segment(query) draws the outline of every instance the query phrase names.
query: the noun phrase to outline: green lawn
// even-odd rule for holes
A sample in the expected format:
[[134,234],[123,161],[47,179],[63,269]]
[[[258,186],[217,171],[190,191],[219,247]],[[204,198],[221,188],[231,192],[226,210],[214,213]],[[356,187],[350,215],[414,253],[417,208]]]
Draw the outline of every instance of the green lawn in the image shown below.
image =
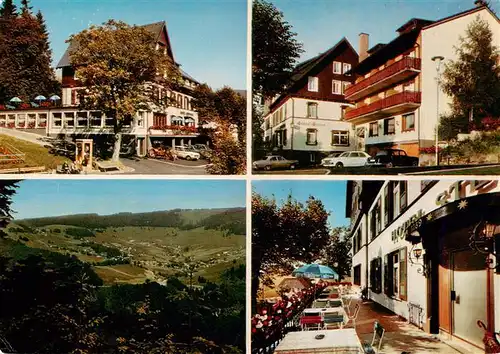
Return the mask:
[[44,166],[47,170],[54,169],[59,165],[60,165],[64,162],[71,162],[68,158],[60,156],[55,156],[49,153],[47,149],[43,146],[18,139],[5,135],[0,135],[0,147],[5,145],[5,143],[15,147],[25,154],[25,161],[20,163],[4,163],[0,166],[0,170],[3,169]]

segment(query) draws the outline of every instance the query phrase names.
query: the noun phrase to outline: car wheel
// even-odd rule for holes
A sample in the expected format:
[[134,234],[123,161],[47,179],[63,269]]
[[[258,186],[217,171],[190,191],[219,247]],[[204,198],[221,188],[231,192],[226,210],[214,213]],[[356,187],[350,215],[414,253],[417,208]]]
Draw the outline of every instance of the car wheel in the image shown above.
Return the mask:
[[270,171],[271,170],[271,166],[269,165],[267,165],[263,168],[267,171]]
[[155,152],[153,151],[155,150],[150,150],[149,153],[149,157],[151,158],[155,158],[156,156]]
[[338,168],[343,168],[344,167],[343,163],[339,162],[334,166]]
[[297,165],[292,164],[291,166],[290,164],[290,170],[295,170],[296,166]]
[[184,158],[189,161],[192,159],[189,155]]
[[413,161],[412,164],[413,167],[417,167],[418,165],[418,161]]
[[390,162],[386,164],[387,169],[388,168],[392,168],[393,167],[393,163],[391,162]]

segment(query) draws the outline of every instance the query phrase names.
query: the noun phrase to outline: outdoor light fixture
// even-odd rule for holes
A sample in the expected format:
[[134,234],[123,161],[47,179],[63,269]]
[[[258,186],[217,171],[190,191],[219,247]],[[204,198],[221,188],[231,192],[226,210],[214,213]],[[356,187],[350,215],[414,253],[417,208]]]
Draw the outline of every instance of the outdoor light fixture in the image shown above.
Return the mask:
[[[500,254],[499,250],[500,242],[499,235],[500,237],[500,225],[490,221],[481,220],[474,228],[469,239],[469,245],[476,254],[483,254],[488,255],[487,264],[488,267],[494,269],[499,267],[500,263]],[[491,256],[492,256],[495,260],[494,262]]]
[[[423,251],[422,248],[416,245],[413,245],[408,255],[409,260],[412,265],[420,266],[417,270],[418,273],[424,275],[426,278],[428,275],[428,268],[426,264],[426,258],[424,254],[423,258],[422,255]],[[419,260],[422,256],[422,261]]]

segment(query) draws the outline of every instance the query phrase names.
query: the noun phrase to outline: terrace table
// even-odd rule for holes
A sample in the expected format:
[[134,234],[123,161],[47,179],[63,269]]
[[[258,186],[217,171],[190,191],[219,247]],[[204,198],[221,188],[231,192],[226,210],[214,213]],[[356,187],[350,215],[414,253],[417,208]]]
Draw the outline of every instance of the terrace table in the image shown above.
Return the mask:
[[279,354],[330,354],[334,353],[351,354],[360,354],[364,353],[361,343],[356,333],[355,329],[341,329],[337,330],[325,330],[311,331],[291,332],[287,334],[277,347],[274,353]]

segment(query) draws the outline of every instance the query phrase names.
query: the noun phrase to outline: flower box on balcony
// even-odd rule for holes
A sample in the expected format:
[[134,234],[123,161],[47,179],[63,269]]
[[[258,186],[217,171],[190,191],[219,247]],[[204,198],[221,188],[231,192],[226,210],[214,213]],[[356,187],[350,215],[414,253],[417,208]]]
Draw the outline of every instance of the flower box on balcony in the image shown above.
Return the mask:
[[46,122],[41,122],[37,125],[41,128],[45,128],[46,126]]
[[26,128],[26,124],[24,123],[19,123],[18,126],[18,128]]
[[160,130],[165,131],[169,130],[173,131],[174,134],[189,134],[189,133],[193,134],[197,133],[197,128],[195,127],[187,126],[167,125],[163,125],[165,126],[151,126],[150,125],[149,130]]
[[19,105],[19,109],[28,109],[32,107],[28,104],[26,103],[22,103]]
[[0,110],[6,110],[7,109],[5,105],[1,105],[0,103]]
[[7,126],[9,128],[15,128],[15,123],[8,123]]

